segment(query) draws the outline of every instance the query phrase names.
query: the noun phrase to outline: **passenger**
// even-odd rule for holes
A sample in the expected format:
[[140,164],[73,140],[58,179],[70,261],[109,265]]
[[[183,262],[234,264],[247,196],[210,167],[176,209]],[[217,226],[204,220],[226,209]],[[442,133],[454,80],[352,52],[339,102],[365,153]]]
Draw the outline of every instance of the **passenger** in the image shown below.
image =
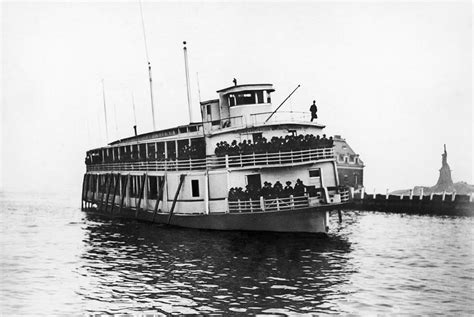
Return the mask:
[[283,194],[283,187],[282,185],[278,180],[273,187],[273,192],[276,198],[277,197],[284,197],[282,196]]
[[300,179],[297,179],[294,189],[294,195],[297,196],[304,196],[305,189],[305,185],[303,183]]
[[313,100],[313,104],[310,106],[311,118],[311,122],[315,119],[319,118],[317,116],[317,107],[315,103],[315,100]]
[[229,190],[228,199],[230,201],[237,201],[237,197],[235,188],[233,187]]
[[284,197],[291,197],[289,196],[293,195],[293,189],[291,185],[291,181],[287,181],[286,184],[286,185],[283,191],[284,193]]
[[267,199],[271,197],[272,195],[272,190],[271,183],[265,181],[264,184],[263,188],[261,190],[261,197],[262,195],[264,199]]
[[328,139],[326,138],[326,134],[323,134],[323,138],[321,140],[322,147],[324,148],[328,146]]

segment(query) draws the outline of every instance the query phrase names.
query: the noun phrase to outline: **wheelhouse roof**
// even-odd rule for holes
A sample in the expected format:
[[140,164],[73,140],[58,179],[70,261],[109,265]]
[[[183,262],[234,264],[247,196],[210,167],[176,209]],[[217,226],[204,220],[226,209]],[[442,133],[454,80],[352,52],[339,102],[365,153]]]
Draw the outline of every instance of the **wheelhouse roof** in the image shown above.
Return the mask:
[[236,85],[225,88],[217,91],[217,93],[222,93],[233,92],[234,90],[239,91],[248,90],[252,90],[252,88],[255,90],[266,90],[275,91],[272,84],[264,83],[260,83],[262,84],[248,84]]

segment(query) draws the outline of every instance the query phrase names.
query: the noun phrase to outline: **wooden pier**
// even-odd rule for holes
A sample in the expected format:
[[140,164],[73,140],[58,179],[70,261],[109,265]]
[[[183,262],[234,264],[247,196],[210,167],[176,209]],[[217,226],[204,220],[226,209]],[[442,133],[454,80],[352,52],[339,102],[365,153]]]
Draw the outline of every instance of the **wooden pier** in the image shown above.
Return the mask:
[[366,194],[362,193],[356,193],[353,197],[352,203],[347,207],[353,209],[400,213],[429,214],[444,215],[467,216],[474,216],[474,203],[472,195],[462,195],[454,193],[448,193],[424,195],[423,194],[417,195],[412,194],[408,195],[375,194]]

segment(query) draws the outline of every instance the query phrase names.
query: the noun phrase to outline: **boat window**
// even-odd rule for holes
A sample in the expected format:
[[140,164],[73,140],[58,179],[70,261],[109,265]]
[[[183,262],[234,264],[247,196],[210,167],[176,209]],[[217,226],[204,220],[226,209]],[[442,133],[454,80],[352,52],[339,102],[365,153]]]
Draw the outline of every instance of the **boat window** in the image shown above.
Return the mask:
[[255,104],[255,96],[254,92],[241,92],[236,95],[236,104],[239,105],[244,105]]
[[264,103],[263,92],[264,91],[256,91],[257,101],[257,103]]
[[132,145],[131,154],[131,158],[134,159],[138,159],[138,145],[136,144],[134,145]]
[[211,105],[207,105],[206,107],[207,111],[207,115],[211,115]]
[[191,126],[188,128],[189,132],[194,132],[198,130],[198,126]]
[[232,94],[230,94],[229,97],[229,106],[232,107],[236,105],[235,96]]
[[119,158],[119,149],[120,148],[117,147],[113,148],[114,158],[116,160],[120,159]]
[[192,197],[198,197],[200,196],[199,191],[199,180],[191,180],[192,193]]
[[181,128],[179,128],[179,133],[187,133],[187,128],[185,127]]
[[148,159],[154,159],[156,158],[155,143],[149,143],[147,144],[148,150]]
[[267,91],[267,103],[271,103],[271,92],[269,91]]
[[139,158],[143,159],[146,158],[146,144],[139,144]]
[[160,159],[164,159],[165,157],[165,143],[163,142],[158,142],[157,145],[157,151],[156,149],[157,154],[157,158]]
[[149,199],[157,199],[158,195],[157,177],[155,176],[149,176],[148,179],[148,192],[147,194]]
[[189,156],[187,155],[189,151],[189,140],[187,139],[183,140],[178,140],[178,158],[182,159],[184,158],[188,158]]
[[313,169],[315,170],[311,170],[309,171],[309,175],[312,179],[314,177],[319,177],[321,176],[321,172],[320,169]]
[[175,141],[168,141],[166,142],[167,150],[167,158],[170,159],[176,159],[176,145]]
[[206,153],[205,146],[205,139],[203,138],[193,138],[195,139],[191,139],[191,151],[190,156],[193,158],[205,158]]

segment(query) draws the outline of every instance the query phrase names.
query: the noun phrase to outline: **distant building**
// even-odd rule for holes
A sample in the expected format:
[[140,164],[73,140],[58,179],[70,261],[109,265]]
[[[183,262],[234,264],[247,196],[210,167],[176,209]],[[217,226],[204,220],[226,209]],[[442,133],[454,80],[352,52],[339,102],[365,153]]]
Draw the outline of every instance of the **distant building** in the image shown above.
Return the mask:
[[363,187],[363,169],[365,166],[362,160],[360,159],[359,154],[356,153],[340,135],[334,135],[334,149],[337,159],[336,158],[338,174],[340,185],[353,187],[356,189]]

